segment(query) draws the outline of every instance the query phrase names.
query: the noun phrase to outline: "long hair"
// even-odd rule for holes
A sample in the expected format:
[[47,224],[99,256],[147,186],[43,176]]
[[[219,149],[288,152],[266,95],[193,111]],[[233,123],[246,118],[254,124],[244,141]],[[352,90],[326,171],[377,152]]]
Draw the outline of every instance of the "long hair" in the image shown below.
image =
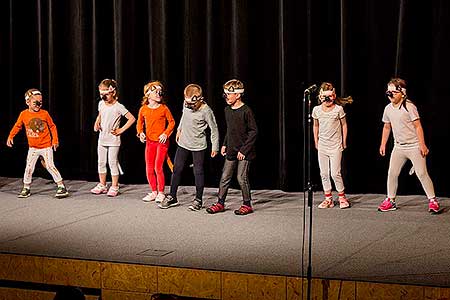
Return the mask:
[[[352,104],[353,102],[353,100],[351,96],[345,97],[344,98],[336,96],[335,100],[334,102],[339,105],[341,106],[345,106],[347,104]],[[335,94],[335,89],[332,83],[327,82],[323,82],[320,86],[320,90],[323,91],[333,91]],[[319,98],[319,100],[319,105],[321,102]]]
[[401,103],[399,107],[400,110],[403,106],[407,112],[408,111],[407,106],[406,107],[407,102],[412,102],[408,97],[406,91],[406,81],[403,79],[396,77],[398,78],[392,78],[388,83],[388,85],[394,85],[397,91],[401,92],[403,96],[402,98],[403,98]]

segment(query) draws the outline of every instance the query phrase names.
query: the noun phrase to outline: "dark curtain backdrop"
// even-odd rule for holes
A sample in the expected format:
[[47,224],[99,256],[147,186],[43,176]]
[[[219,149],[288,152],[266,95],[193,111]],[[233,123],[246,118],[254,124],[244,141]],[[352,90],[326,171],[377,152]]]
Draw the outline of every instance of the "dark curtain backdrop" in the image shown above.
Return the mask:
[[[151,79],[160,79],[166,85],[168,104],[178,122],[181,115],[184,85],[194,81],[204,87],[206,99],[215,112],[222,136],[225,128],[221,85],[227,80],[236,77],[246,84],[245,102],[254,110],[259,128],[257,158],[252,166],[251,180],[253,188],[283,189],[289,191],[302,191],[303,157],[302,106],[304,89],[315,82],[330,81],[336,85],[338,95],[352,95],[355,103],[346,107],[349,127],[348,147],[345,151],[343,165],[347,191],[353,193],[384,193],[389,158],[381,158],[378,153],[382,125],[381,118],[384,107],[388,102],[384,95],[386,82],[395,75],[405,78],[409,84],[408,93],[419,109],[430,154],[427,165],[439,196],[450,194],[447,173],[450,167],[447,144],[449,133],[450,57],[450,2],[445,0],[424,2],[408,0],[351,1],[309,0],[247,1],[175,1],[163,0],[141,1],[119,0],[103,1],[11,0],[0,2],[1,41],[0,45],[2,108],[0,112],[2,176],[22,176],[27,148],[24,132],[16,136],[14,149],[5,147],[7,135],[19,113],[25,106],[23,95],[28,88],[35,87],[44,92],[44,108],[48,109],[59,129],[60,147],[55,154],[55,162],[66,179],[97,180],[96,134],[92,130],[98,103],[97,85],[104,78],[118,79],[121,102],[136,116],[139,108],[144,84]],[[123,135],[120,158],[125,174],[120,180],[124,183],[145,183],[144,145],[138,142],[133,127]],[[213,187],[218,185],[223,159],[215,158],[206,164],[207,185]],[[400,193],[422,193],[418,179],[406,175],[406,170],[400,178]],[[315,155],[312,162],[315,189],[321,189]],[[183,184],[193,184],[192,170],[187,168]],[[38,168],[35,174],[50,178],[42,168]],[[169,154],[175,153],[174,136]],[[167,171],[166,184],[171,179]]]

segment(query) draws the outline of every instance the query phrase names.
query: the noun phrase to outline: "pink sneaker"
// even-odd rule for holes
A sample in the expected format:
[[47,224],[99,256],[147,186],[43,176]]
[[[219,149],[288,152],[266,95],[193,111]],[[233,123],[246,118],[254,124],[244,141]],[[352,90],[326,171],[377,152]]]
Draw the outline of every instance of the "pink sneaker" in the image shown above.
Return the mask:
[[384,212],[396,210],[397,209],[395,201],[393,201],[389,198],[385,198],[385,199],[380,205],[378,208],[378,211]]
[[345,197],[339,197],[339,205],[340,209],[345,209],[350,207],[350,203],[349,203],[347,198]]
[[156,191],[152,191],[152,192],[147,194],[146,196],[142,198],[142,201],[146,202],[150,202],[155,200],[157,196],[157,192]]
[[111,186],[108,191],[107,194],[107,196],[112,197],[116,197],[119,193],[119,187],[115,187]]
[[438,200],[435,198],[433,198],[429,200],[429,212],[434,213],[439,213],[439,211],[440,209]]
[[106,186],[100,183],[98,183],[94,188],[89,191],[93,194],[103,194],[108,192],[106,191],[108,191]]
[[334,207],[334,203],[332,198],[328,198],[328,197],[318,205],[318,208],[322,209],[325,208],[330,208]]

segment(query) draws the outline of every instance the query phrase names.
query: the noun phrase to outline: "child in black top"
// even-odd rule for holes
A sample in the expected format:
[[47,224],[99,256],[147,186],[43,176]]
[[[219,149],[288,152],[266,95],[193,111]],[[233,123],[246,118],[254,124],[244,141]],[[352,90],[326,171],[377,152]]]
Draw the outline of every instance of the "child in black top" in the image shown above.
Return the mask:
[[225,116],[227,128],[223,145],[221,149],[221,155],[226,156],[219,187],[218,198],[218,202],[207,209],[207,212],[213,214],[225,211],[225,200],[227,193],[234,171],[237,166],[237,179],[242,191],[243,199],[243,205],[238,209],[233,212],[238,215],[246,215],[253,212],[251,204],[251,197],[250,186],[248,178],[250,163],[256,156],[255,149],[255,143],[257,135],[257,127],[253,113],[249,107],[242,101],[242,95],[244,91],[244,86],[242,82],[236,79],[231,79],[223,85],[224,91],[223,95],[228,105],[225,109]]

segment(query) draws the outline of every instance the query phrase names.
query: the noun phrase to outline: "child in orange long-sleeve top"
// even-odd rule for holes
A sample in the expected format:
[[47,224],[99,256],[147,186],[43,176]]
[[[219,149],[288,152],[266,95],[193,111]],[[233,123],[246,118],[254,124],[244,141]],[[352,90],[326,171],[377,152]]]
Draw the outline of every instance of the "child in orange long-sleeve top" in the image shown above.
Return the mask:
[[144,87],[144,94],[142,102],[142,106],[139,111],[137,125],[137,134],[142,143],[146,143],[145,155],[147,180],[148,180],[151,190],[142,200],[146,202],[155,200],[156,203],[161,203],[165,197],[164,193],[165,179],[163,169],[163,164],[167,156],[169,145],[169,137],[172,133],[175,126],[175,121],[168,107],[164,104],[163,97],[163,85],[158,81],[153,81],[148,83]]
[[24,185],[18,196],[20,198],[28,198],[31,194],[30,188],[33,174],[37,160],[42,157],[46,168],[57,185],[57,189],[55,197],[60,198],[68,197],[68,192],[64,184],[61,176],[54,164],[53,157],[53,153],[59,145],[57,132],[57,128],[49,114],[46,110],[41,109],[43,100],[41,91],[35,89],[29,89],[25,94],[25,99],[28,109],[22,111],[19,116],[10,133],[7,140],[7,146],[13,147],[13,139],[18,132],[25,126],[26,134],[29,147],[23,181]]

